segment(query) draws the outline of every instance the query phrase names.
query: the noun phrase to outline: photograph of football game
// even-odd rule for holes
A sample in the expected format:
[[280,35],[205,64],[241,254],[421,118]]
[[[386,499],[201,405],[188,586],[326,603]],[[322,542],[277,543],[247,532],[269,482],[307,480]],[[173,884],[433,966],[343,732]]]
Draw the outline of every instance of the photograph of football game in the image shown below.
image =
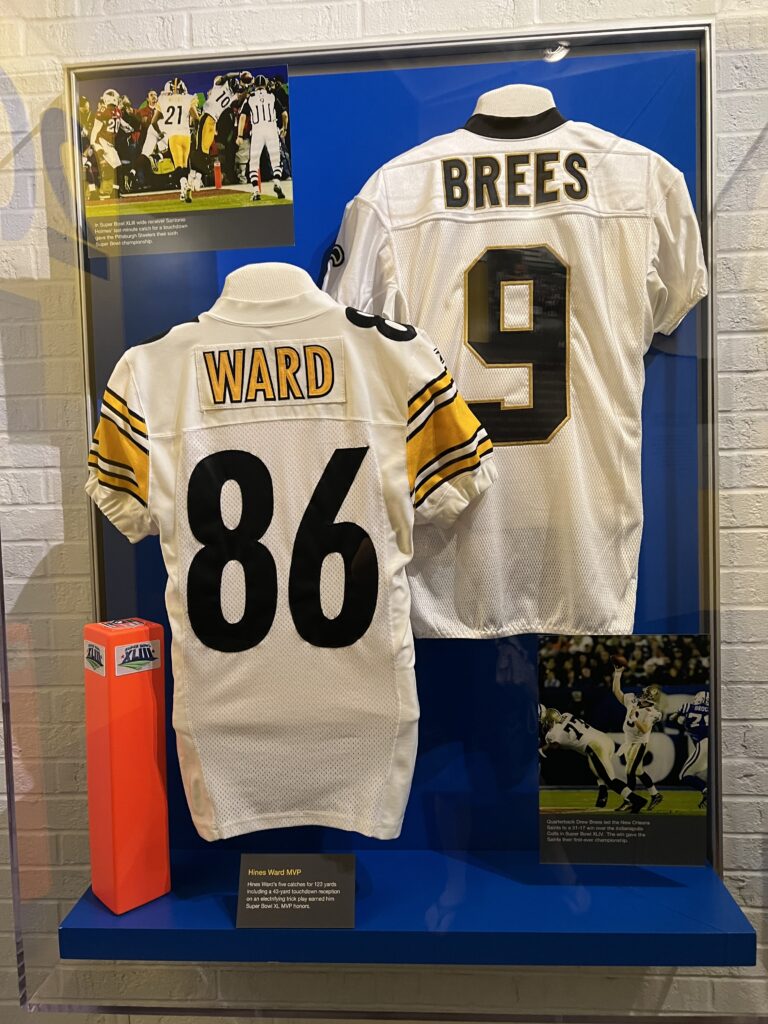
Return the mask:
[[[286,66],[237,68],[168,66],[151,72],[78,79],[76,88],[78,149],[83,214],[89,243],[102,250],[175,251],[293,243],[291,140],[288,75]],[[224,219],[211,238],[212,214]],[[275,207],[288,207],[281,215],[274,214]],[[250,219],[257,210],[263,215],[257,220]]]
[[[655,825],[616,825],[619,820],[680,819],[677,824],[665,826],[677,833],[694,819],[706,823],[708,791],[710,702],[710,641],[705,635],[636,635],[628,637],[608,636],[550,636],[541,638],[539,652],[538,712],[542,841],[576,842],[606,849],[631,833],[633,850],[642,849],[644,841],[656,857],[660,844]],[[696,835],[690,861],[697,863],[704,832],[699,823],[688,836]]]

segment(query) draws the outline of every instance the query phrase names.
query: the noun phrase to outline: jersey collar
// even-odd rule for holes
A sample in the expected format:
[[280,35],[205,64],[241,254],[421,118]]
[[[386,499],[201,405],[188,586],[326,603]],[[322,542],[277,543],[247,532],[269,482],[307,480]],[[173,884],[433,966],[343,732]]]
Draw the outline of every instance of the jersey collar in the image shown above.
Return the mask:
[[237,299],[222,293],[208,312],[201,314],[220,321],[247,326],[275,326],[303,321],[323,314],[337,306],[336,301],[326,293],[317,288],[310,279],[311,288],[274,299]]
[[536,115],[516,117],[501,117],[484,114],[473,114],[465,124],[464,129],[480,136],[501,139],[526,139],[547,133],[567,122],[556,107],[552,107]]

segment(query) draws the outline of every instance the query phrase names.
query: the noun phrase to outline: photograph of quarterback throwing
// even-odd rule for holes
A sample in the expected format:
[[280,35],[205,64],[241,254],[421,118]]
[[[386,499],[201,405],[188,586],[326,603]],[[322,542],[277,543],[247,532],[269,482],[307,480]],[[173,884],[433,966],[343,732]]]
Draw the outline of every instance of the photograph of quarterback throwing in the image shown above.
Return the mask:
[[543,814],[701,815],[706,812],[710,707],[709,680],[709,637],[694,636],[553,636],[542,638],[539,653],[539,703],[540,807]]

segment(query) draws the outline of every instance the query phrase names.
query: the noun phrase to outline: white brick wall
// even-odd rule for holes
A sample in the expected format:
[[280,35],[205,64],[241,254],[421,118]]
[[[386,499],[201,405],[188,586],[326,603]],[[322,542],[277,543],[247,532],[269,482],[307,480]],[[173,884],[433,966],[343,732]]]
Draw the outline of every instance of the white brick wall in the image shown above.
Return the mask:
[[[660,19],[716,15],[718,135],[716,169],[719,289],[716,300],[721,420],[721,530],[725,744],[725,863],[730,884],[760,931],[760,966],[749,970],[665,971],[348,970],[171,967],[154,969],[100,965],[56,978],[59,993],[145,995],[251,1000],[259,991],[276,1005],[304,1004],[441,1009],[481,1008],[503,1012],[764,1012],[768,1006],[768,343],[768,15],[762,0],[645,0],[642,21],[633,0],[288,0],[39,0],[4,0],[0,22],[0,127],[0,494],[9,604],[29,632],[11,635],[15,684],[27,716],[40,724],[22,739],[29,754],[24,769],[60,794],[37,809],[59,833],[53,846],[41,848],[32,824],[24,841],[27,859],[40,864],[25,880],[44,891],[51,878],[60,900],[77,895],[87,880],[83,775],[78,756],[83,741],[79,628],[91,614],[88,514],[80,488],[83,435],[81,344],[71,245],[49,250],[46,224],[68,234],[43,172],[37,129],[46,107],[60,103],[63,61],[305,44],[505,32],[602,23],[651,24]],[[12,1007],[16,993],[6,843],[0,843],[0,1021],[21,1021]],[[31,933],[50,932],[62,906],[37,901],[26,908]],[[27,168],[12,210],[8,210],[12,146],[17,168]],[[20,131],[13,90],[22,96],[30,131]],[[39,939],[40,958],[54,957],[47,939]],[[84,1018],[63,1016],[60,1021],[81,1024]],[[101,1015],[92,1024],[117,1020]]]

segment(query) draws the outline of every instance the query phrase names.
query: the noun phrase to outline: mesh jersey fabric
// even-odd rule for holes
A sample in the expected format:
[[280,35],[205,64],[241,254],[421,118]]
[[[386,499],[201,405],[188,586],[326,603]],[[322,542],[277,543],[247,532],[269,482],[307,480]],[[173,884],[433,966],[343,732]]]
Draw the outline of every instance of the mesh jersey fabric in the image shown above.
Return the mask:
[[586,123],[565,121],[544,133],[523,138],[486,137],[466,128],[432,139],[392,160],[375,173],[347,208],[323,287],[342,302],[418,324],[436,340],[468,403],[493,438],[500,480],[447,535],[427,525],[416,530],[414,558],[409,567],[415,635],[429,637],[488,637],[518,633],[632,633],[643,514],[640,465],[643,358],[655,331],[670,333],[708,287],[697,222],[682,174],[658,154]]
[[285,299],[244,301],[222,298],[195,323],[181,325],[159,340],[129,349],[110,376],[89,458],[88,494],[131,542],[158,533],[168,576],[166,599],[171,628],[174,683],[173,721],[186,796],[197,831],[208,841],[267,828],[319,823],[384,839],[398,836],[410,788],[417,738],[418,709],[406,573],[415,518],[448,526],[495,479],[491,443],[460,397],[434,345],[412,329],[346,311],[305,278],[307,290]]

